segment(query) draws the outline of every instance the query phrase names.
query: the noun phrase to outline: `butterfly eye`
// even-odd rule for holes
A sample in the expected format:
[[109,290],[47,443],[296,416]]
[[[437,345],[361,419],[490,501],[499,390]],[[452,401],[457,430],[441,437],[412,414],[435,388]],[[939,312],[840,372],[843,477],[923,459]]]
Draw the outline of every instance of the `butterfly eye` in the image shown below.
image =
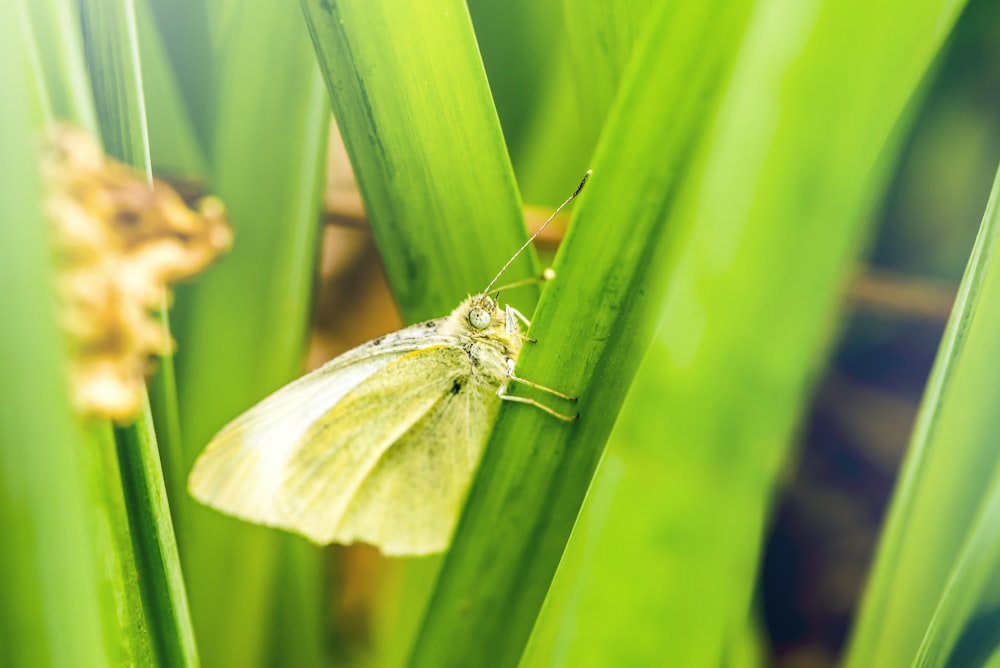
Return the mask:
[[484,309],[480,307],[476,307],[470,310],[468,317],[470,323],[475,329],[480,330],[485,329],[490,323],[492,319],[489,313]]

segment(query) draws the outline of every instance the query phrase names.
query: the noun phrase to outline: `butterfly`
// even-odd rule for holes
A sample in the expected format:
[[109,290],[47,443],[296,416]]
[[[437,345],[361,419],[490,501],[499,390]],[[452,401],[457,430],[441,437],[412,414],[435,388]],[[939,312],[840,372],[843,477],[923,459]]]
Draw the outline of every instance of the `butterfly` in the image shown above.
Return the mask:
[[463,501],[501,402],[509,401],[532,405],[561,420],[574,421],[579,415],[565,415],[536,400],[507,393],[511,383],[524,384],[570,403],[576,398],[516,376],[513,369],[526,338],[519,326],[531,323],[511,305],[501,306],[491,287],[559,211],[580,193],[590,174],[589,170],[576,190],[502,268],[485,290],[462,301],[448,316],[419,323],[360,345],[273,393],[224,427],[198,456],[189,478],[189,492],[198,500],[225,513],[257,523],[297,532],[318,544],[366,542],[388,555],[422,555],[446,550]]

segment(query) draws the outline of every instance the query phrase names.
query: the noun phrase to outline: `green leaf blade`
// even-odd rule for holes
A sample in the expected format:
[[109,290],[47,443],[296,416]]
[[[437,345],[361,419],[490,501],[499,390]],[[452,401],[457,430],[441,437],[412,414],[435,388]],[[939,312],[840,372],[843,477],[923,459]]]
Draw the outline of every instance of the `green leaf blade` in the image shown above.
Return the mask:
[[[526,237],[517,191],[464,2],[448,0],[429,10],[425,3],[384,0],[377,2],[327,2],[303,0],[302,5],[328,86],[332,103],[398,306],[408,322],[444,315],[468,294],[482,290]],[[522,278],[536,272],[529,253],[509,269],[508,279]],[[519,304],[529,313],[538,289],[529,287],[518,293]]]
[[[655,326],[673,242],[683,227],[670,217],[684,175],[693,163],[697,139],[705,128],[734,53],[733,43],[744,27],[747,6],[707,4],[692,8],[679,19],[663,11],[650,24],[644,51],[625,83],[594,162],[594,173],[555,266],[557,278],[547,287],[531,330],[541,343],[525,349],[517,369],[521,376],[580,396],[581,421],[567,426],[529,407],[509,406],[502,409],[444,566],[411,662],[411,666],[516,665],[533,624],[621,402]],[[676,105],[665,110],[660,101],[666,90]],[[698,42],[700,49],[685,48]]]
[[0,4],[0,76],[9,98],[0,109],[0,201],[4,203],[5,224],[0,225],[0,281],[9,288],[0,292],[0,310],[6,322],[0,330],[0,470],[0,521],[6,532],[0,563],[0,625],[4,630],[0,661],[5,666],[113,666],[121,658],[106,640],[117,629],[117,615],[110,597],[105,596],[100,544],[94,532],[86,448],[91,445],[82,434],[68,399],[65,344],[55,318],[56,302],[49,243],[42,209],[43,195],[36,139],[42,120],[32,116],[32,94],[18,47],[16,3]]
[[[607,664],[713,666],[725,663],[727,647],[747,625],[764,536],[800,414],[809,399],[809,386],[825,351],[845,275],[851,268],[873,199],[878,194],[897,150],[892,135],[906,121],[899,119],[955,16],[950,3],[931,3],[896,24],[890,40],[866,3],[758,3],[720,114],[708,138],[704,167],[691,182],[693,229],[674,273],[661,327],[632,388],[597,480],[575,530],[523,666],[599,666]],[[843,43],[849,24],[853,51],[846,63]]]
[[862,666],[884,661],[925,666],[941,665],[949,657],[962,630],[985,595],[991,578],[997,578],[997,488],[1000,472],[995,443],[998,426],[995,399],[1000,393],[994,362],[1000,353],[997,345],[1000,317],[995,306],[1000,298],[1000,278],[995,261],[1000,233],[1000,173],[997,174],[990,201],[924,396],[909,451],[899,481],[848,654],[848,666]]
[[[192,27],[202,61],[173,62],[208,164],[207,189],[223,201],[234,232],[233,248],[192,285],[179,289],[172,319],[178,343],[175,363],[186,472],[215,432],[227,422],[302,371],[319,237],[318,216],[329,113],[305,28],[295,7],[279,4],[255,6],[221,1],[207,4],[195,2],[154,11],[156,17],[201,16],[211,23]],[[301,578],[320,582],[320,552],[296,538],[229,518],[188,500],[181,549],[199,650],[205,665],[267,666],[272,652],[288,652],[289,660],[305,666],[318,659],[322,610],[297,597]],[[184,49],[176,33],[167,38],[166,51],[176,57]],[[295,634],[277,635],[276,617]],[[207,57],[201,39],[208,32],[213,36]]]

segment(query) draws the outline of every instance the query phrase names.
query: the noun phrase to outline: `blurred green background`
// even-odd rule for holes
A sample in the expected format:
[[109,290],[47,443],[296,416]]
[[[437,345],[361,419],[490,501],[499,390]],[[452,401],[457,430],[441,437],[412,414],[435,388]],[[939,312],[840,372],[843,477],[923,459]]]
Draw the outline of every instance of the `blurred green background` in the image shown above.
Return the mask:
[[[0,275],[8,284],[0,303],[0,526],[7,534],[0,569],[0,666],[328,666],[938,666],[999,665],[1000,472],[993,406],[999,401],[997,322],[995,175],[1000,149],[1000,9],[996,2],[777,0],[527,1],[303,0],[295,4],[230,0],[13,0],[0,6],[0,80],[7,90],[0,117]],[[519,359],[518,374],[580,395],[581,421],[568,427],[515,405],[503,408],[449,550],[443,558],[387,559],[368,546],[318,548],[295,536],[240,522],[195,504],[186,494],[186,471],[215,431],[272,390],[352,345],[412,322],[441,315],[482,286],[590,168],[595,175],[579,200],[509,272],[511,281],[555,264],[556,281],[503,296],[532,317],[536,345]],[[38,139],[57,118],[85,127],[115,158],[172,182],[191,203],[209,193],[223,200],[236,237],[232,249],[196,279],[178,286],[168,316],[177,356],[157,360],[146,409],[133,425],[76,416],[69,405],[41,177],[35,169]]]

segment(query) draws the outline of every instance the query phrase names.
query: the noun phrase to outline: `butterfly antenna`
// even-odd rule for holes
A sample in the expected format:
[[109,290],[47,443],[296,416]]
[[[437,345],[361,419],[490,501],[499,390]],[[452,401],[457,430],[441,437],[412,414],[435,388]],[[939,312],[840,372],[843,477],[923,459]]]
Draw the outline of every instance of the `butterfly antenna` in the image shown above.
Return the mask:
[[545,228],[556,216],[561,210],[580,194],[591,174],[593,170],[587,170],[580,183],[574,191],[548,218],[513,255],[503,266],[497,274],[490,282],[481,294],[488,295],[492,287],[508,268]]

